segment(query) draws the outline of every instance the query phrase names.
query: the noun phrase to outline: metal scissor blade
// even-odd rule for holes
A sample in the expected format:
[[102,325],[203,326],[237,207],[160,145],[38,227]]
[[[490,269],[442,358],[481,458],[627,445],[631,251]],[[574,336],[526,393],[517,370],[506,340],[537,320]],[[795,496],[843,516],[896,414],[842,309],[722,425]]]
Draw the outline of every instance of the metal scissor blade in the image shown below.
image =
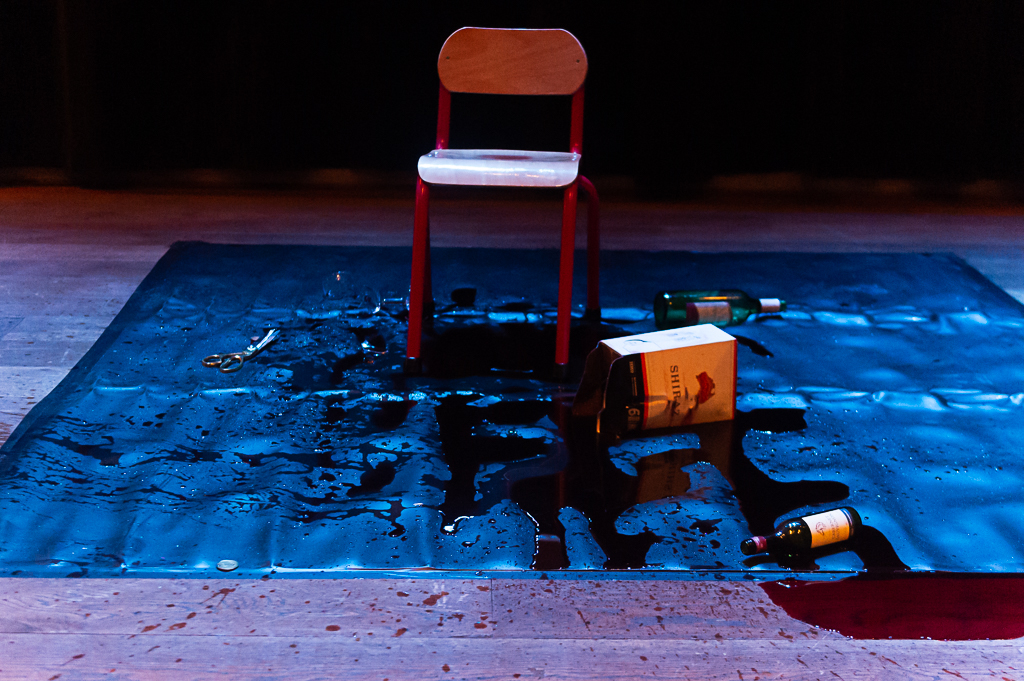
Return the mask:
[[266,335],[253,347],[255,352],[259,352],[267,345],[278,337],[280,333],[279,329],[270,329]]

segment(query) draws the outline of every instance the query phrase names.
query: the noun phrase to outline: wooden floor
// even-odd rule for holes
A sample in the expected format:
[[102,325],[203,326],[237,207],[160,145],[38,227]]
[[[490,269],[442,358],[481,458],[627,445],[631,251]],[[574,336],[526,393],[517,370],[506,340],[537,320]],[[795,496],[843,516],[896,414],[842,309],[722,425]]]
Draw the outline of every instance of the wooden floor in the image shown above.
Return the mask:
[[[855,640],[793,620],[752,584],[671,581],[583,582],[492,579],[440,580],[382,579],[234,581],[141,579],[0,579],[0,679],[168,678],[353,679],[565,678],[908,679],[1024,679],[1024,640],[971,642]],[[356,199],[323,194],[207,194],[103,192],[58,188],[0,189],[0,442],[86,352],[169,245],[178,240],[242,243],[348,244],[410,246],[412,201],[392,198]],[[744,203],[662,204],[615,203],[603,206],[603,249],[735,251],[955,252],[1024,302],[1024,207],[864,201],[836,209],[755,200]],[[558,201],[446,201],[442,195],[433,208],[435,246],[556,247],[560,208]]]

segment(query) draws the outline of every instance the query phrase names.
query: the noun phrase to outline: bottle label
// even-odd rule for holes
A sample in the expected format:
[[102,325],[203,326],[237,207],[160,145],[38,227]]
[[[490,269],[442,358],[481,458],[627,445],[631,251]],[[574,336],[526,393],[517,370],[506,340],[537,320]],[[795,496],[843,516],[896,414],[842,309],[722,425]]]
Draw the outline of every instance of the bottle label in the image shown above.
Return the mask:
[[686,311],[687,324],[702,324],[706,323],[717,324],[730,323],[732,316],[732,312],[730,304],[724,301],[717,301],[713,302],[702,302],[688,303]]
[[763,298],[759,300],[761,308],[760,313],[776,313],[781,311],[781,300],[777,298]]
[[840,509],[807,516],[801,518],[811,530],[811,549],[847,540],[851,536],[852,520],[846,511]]

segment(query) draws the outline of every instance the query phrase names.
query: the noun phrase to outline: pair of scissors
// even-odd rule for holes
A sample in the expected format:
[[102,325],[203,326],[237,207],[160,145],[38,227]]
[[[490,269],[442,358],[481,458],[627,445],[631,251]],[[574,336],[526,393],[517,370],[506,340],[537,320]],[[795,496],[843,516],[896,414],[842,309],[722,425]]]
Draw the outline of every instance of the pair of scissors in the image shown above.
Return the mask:
[[206,367],[217,368],[224,373],[231,373],[239,370],[245,362],[257,354],[272,341],[277,338],[280,332],[278,329],[271,329],[264,337],[240,352],[232,353],[215,354],[205,357],[202,361],[202,365]]

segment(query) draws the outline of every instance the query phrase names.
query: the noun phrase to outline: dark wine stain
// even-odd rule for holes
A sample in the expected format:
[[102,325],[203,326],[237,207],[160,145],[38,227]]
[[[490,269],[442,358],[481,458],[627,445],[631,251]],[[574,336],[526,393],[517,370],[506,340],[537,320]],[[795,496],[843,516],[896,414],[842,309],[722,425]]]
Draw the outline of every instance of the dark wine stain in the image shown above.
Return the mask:
[[[503,426],[530,425],[549,415],[557,422],[569,416],[569,404],[543,401],[504,401],[485,406],[469,406],[479,396],[457,395],[445,399],[435,410],[441,434],[442,448],[452,477],[445,485],[445,499],[440,508],[447,531],[454,532],[456,518],[479,514],[503,498],[509,498],[523,509],[537,524],[534,569],[556,569],[568,566],[564,528],[558,518],[559,509],[566,506],[578,508],[589,518],[595,538],[609,557],[606,568],[641,567],[647,551],[656,538],[650,531],[634,535],[621,534],[614,528],[614,520],[633,503],[616,494],[620,481],[617,476],[628,477],[613,466],[592,466],[595,459],[593,450],[595,422],[583,423],[577,420],[562,436],[569,435],[565,443],[522,437],[510,431],[503,435],[490,434],[488,425]],[[494,462],[516,463],[486,489],[476,490],[475,479],[481,464]],[[612,477],[608,485],[601,485],[602,473]],[[603,492],[617,498],[610,505]],[[574,440],[570,432],[575,430],[581,431]]]
[[345,373],[354,367],[359,366],[363,361],[363,353],[361,349],[360,351],[348,354],[336,360],[333,364],[329,380],[334,385],[339,385],[345,380]]
[[[327,492],[323,497],[310,497],[293,492],[289,492],[295,500],[309,506],[326,506],[334,507],[315,511],[307,509],[298,510],[294,515],[288,515],[284,517],[297,522],[308,524],[325,520],[340,521],[361,516],[368,514],[391,523],[393,529],[386,533],[390,537],[401,537],[407,529],[397,521],[404,509],[401,499],[392,499],[386,500],[388,505],[386,509],[375,508],[367,509],[340,502],[337,498],[335,491]],[[374,475],[378,475],[369,470],[371,476],[370,481],[374,483],[383,482],[382,487],[388,483],[384,481],[386,474],[379,478],[373,478]],[[395,468],[391,466],[392,476]]]
[[440,507],[445,528],[452,528],[457,518],[474,515],[491,506],[505,496],[503,489],[496,495],[490,493],[485,506],[476,500],[475,478],[482,465],[487,463],[519,461],[542,455],[548,451],[548,445],[543,440],[512,435],[499,435],[486,432],[486,424],[506,425],[511,421],[522,424],[531,424],[543,417],[551,406],[548,402],[538,401],[505,402],[482,407],[468,405],[480,395],[455,395],[444,397],[435,409],[443,454],[452,478],[443,484],[446,496]]
[[449,594],[443,591],[439,594],[433,594],[426,598],[423,602],[424,605],[432,606],[436,605],[439,599]]
[[381,353],[387,351],[387,342],[383,331],[375,326],[349,326],[349,330],[353,333],[361,348],[368,351]]
[[302,503],[312,506],[320,506],[326,504],[332,504],[337,502],[336,493],[332,491],[333,492],[328,492],[322,497],[311,497],[299,494],[295,492],[290,492],[291,496],[296,500]]
[[839,581],[809,582],[789,580],[759,584],[765,593],[791,617],[815,626],[836,631],[843,635],[863,639],[999,640],[1016,639],[1024,636],[1024,619],[1020,615],[1020,603],[1024,601],[1024,578],[1020,575],[985,575],[954,573],[915,573],[903,575],[859,575]]
[[424,371],[430,375],[439,378],[456,378],[477,375],[493,374],[497,371],[526,373],[539,372],[550,372],[552,360],[551,353],[555,341],[553,328],[546,325],[518,324],[486,325],[456,326],[446,329],[437,337],[424,339],[423,351]]
[[[505,374],[516,375],[532,374],[549,381],[552,372],[555,324],[546,322],[529,323],[525,322],[465,325],[437,320],[432,333],[425,336],[423,347],[424,373],[435,378],[458,378],[481,375],[490,376]],[[570,381],[578,381],[582,373],[583,359],[601,340],[629,334],[621,328],[606,324],[590,323],[573,326],[570,336]],[[502,306],[503,311],[525,311],[533,308],[528,303],[524,309],[511,310],[508,306],[519,307],[518,302]]]
[[338,424],[346,418],[347,412],[340,404],[334,403],[329,403],[326,405],[324,419],[327,424],[333,425]]
[[749,338],[748,338],[730,331],[730,333],[737,341],[741,345],[748,348],[756,355],[764,357],[773,357],[774,355],[760,343]]
[[472,307],[475,303],[477,292],[476,288],[472,287],[460,287],[452,290],[450,294],[450,299],[456,307]]
[[[609,437],[598,437],[595,419],[573,416],[567,401],[502,401],[483,406],[472,405],[480,395],[455,395],[444,398],[436,410],[444,456],[452,477],[444,484],[445,498],[440,508],[446,532],[455,532],[457,519],[480,514],[505,497],[514,501],[536,523],[534,569],[543,570],[569,567],[564,528],[558,517],[561,508],[574,507],[587,518],[591,534],[606,556],[605,569],[644,568],[648,550],[660,538],[647,528],[638,534],[621,534],[614,525],[621,514],[636,504],[687,493],[691,480],[682,468],[701,461],[714,465],[732,487],[740,509],[754,535],[773,530],[776,518],[800,507],[846,499],[850,488],[836,481],[778,482],[756,467],[744,453],[742,441],[750,430],[774,433],[789,432],[807,427],[801,409],[766,409],[737,413],[736,420],[692,426],[684,430],[698,434],[700,449],[676,449],[649,455],[636,462],[637,475],[626,474],[612,463],[608,454]],[[533,425],[545,416],[558,425],[560,438],[551,442],[518,436],[511,430],[502,435],[493,435],[493,426]],[[508,463],[503,475],[505,490],[493,482],[478,486],[475,479],[483,463]],[[717,521],[697,521],[690,527],[704,534],[714,532]]]
[[709,534],[713,532],[717,532],[717,524],[721,522],[721,519],[715,519],[711,520],[698,520],[691,524],[690,529],[696,529],[703,534]]
[[536,306],[531,302],[523,300],[521,301],[508,301],[500,304],[494,307],[495,311],[506,312],[527,312],[534,309]]
[[347,492],[347,496],[352,497],[378,492],[393,481],[396,474],[396,470],[392,462],[385,460],[363,473],[360,478],[360,485],[351,487]]
[[317,511],[301,510],[293,516],[289,516],[290,519],[306,524],[310,524],[323,520],[336,519],[339,515],[333,511]]
[[209,600],[213,599],[217,596],[221,597],[220,601],[215,604],[220,605],[225,601],[227,596],[235,591],[235,588],[225,587],[210,594],[207,598],[202,601],[204,603]]
[[700,437],[700,449],[695,461],[703,461],[714,465],[729,483],[752,534],[763,534],[774,530],[776,520],[783,515],[803,506],[835,502],[849,497],[849,486],[836,481],[808,481],[780,482],[773,479],[754,465],[744,453],[742,440],[750,430],[772,433],[786,433],[804,429],[806,425],[801,409],[760,409],[747,412],[738,411],[734,420],[693,426],[692,430]]
[[98,460],[101,466],[118,466],[123,453],[113,451],[112,447],[114,442],[112,437],[105,435],[101,437],[109,442],[108,446],[89,444],[71,444],[67,441],[70,449],[82,455]]
[[391,431],[403,424],[411,408],[415,406],[417,402],[410,400],[392,400],[388,401],[381,401],[375,410],[370,414],[370,422],[380,431]]

